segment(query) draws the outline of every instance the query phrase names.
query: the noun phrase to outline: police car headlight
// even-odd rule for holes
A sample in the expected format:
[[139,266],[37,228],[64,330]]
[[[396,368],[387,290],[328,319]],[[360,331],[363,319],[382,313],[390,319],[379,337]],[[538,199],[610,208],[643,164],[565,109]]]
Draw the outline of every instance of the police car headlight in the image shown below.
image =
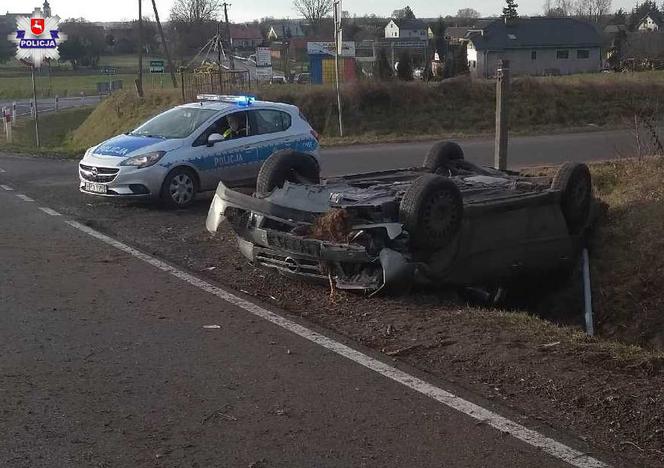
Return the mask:
[[119,165],[126,166],[132,166],[140,168],[143,168],[151,166],[158,162],[166,153],[165,151],[158,151],[154,152],[148,153],[128,158]]

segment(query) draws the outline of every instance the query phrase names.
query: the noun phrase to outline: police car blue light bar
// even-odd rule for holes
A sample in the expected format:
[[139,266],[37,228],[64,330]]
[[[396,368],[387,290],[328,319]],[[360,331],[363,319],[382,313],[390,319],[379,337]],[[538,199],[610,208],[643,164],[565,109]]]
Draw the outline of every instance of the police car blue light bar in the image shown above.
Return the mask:
[[202,101],[213,101],[233,103],[241,107],[246,107],[251,105],[256,99],[254,96],[245,95],[241,96],[229,95],[205,94],[197,94],[197,100]]

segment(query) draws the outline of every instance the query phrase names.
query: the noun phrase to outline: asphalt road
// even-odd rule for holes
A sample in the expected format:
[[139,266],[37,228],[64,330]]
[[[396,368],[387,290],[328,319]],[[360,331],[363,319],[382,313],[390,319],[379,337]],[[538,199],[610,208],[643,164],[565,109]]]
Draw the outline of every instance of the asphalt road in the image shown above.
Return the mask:
[[[508,167],[515,169],[530,166],[561,163],[567,161],[595,161],[635,156],[635,137],[630,130],[592,131],[591,132],[511,137],[508,148]],[[375,170],[419,166],[433,142],[429,142],[363,145],[330,148],[323,150],[323,169],[326,175],[339,175],[355,172],[367,172]],[[493,165],[494,142],[492,137],[457,139],[464,150],[466,159],[482,165]]]
[[[125,253],[99,242],[66,224],[67,216],[54,216],[40,209],[54,202],[55,194],[65,190],[81,205],[88,199],[76,194],[70,183],[73,162],[0,157],[0,259],[0,462],[0,466],[394,466],[563,466],[559,461],[534,448],[268,322]],[[19,196],[28,193],[35,201]]]

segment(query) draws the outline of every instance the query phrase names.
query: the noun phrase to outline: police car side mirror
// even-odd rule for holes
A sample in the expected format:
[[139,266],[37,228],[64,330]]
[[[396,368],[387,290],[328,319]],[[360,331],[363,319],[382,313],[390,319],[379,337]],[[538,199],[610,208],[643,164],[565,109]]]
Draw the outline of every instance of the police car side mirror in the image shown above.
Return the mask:
[[224,141],[224,137],[220,134],[216,133],[213,133],[209,135],[207,143],[207,146],[211,147],[212,146],[219,142]]

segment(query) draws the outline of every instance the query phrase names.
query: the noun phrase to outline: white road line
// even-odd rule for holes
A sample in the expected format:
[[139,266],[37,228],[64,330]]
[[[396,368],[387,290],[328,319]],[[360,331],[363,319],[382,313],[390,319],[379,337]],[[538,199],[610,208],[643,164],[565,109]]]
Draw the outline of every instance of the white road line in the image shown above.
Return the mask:
[[61,216],[61,214],[54,210],[50,208],[46,207],[39,207],[40,210],[52,216]]
[[16,194],[17,197],[27,202],[34,202],[34,200],[26,195],[22,194]]
[[0,189],[1,188],[7,191],[12,191],[15,190],[11,187],[6,185],[0,185]]
[[65,221],[71,226],[105,243],[131,255],[200,289],[298,335],[331,351],[435,400],[447,406],[510,435],[534,447],[538,448],[556,458],[578,468],[604,468],[610,466],[603,462],[568,446],[455,395],[396,368],[298,324],[187,273],[86,226],[74,221]]

